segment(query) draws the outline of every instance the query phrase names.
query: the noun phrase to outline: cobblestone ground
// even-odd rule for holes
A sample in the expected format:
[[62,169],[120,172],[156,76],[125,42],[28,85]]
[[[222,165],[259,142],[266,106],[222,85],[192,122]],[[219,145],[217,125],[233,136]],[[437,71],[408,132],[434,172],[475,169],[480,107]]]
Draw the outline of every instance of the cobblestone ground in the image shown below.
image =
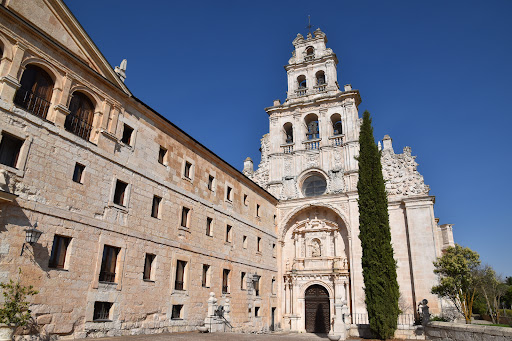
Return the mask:
[[[221,333],[204,334],[196,332],[189,332],[187,333],[157,334],[149,335],[126,336],[120,337],[113,337],[93,339],[79,339],[91,341],[95,340],[106,341],[186,341],[242,341],[246,340],[255,341],[262,341],[266,340],[273,341],[303,341],[310,340],[314,341],[321,340],[329,340],[325,335],[286,333],[258,334]],[[354,341],[363,339],[357,338],[350,338],[346,340]],[[372,340],[364,340],[368,341]],[[404,341],[408,340],[400,340]]]

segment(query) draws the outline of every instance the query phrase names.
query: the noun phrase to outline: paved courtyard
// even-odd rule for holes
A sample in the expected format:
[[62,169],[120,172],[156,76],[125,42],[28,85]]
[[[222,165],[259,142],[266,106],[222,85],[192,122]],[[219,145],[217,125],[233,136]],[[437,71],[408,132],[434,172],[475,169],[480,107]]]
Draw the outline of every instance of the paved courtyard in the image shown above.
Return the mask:
[[[157,334],[151,335],[124,336],[120,337],[113,337],[93,339],[79,339],[82,340],[121,341],[176,341],[180,340],[195,341],[242,341],[246,340],[257,341],[262,341],[266,340],[277,341],[316,340],[329,340],[325,335],[289,333],[284,332],[280,333],[264,334],[251,334],[229,333],[207,333],[189,332],[187,333]],[[356,341],[357,340],[363,340],[359,338],[349,338],[348,340]]]

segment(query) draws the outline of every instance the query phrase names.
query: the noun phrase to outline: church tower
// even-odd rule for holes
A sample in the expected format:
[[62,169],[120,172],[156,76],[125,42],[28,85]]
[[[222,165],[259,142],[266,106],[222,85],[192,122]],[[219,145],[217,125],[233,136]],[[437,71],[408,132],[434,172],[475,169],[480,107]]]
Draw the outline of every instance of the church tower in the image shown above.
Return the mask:
[[299,33],[293,42],[294,50],[286,67],[288,83],[287,99],[281,104],[279,100],[274,101],[274,106],[265,109],[269,115],[270,125],[269,133],[262,140],[262,162],[258,170],[253,173],[251,163],[246,161],[244,172],[275,196],[281,199],[292,199],[351,191],[355,191],[357,163],[354,157],[358,152],[358,142],[359,121],[357,107],[361,101],[359,91],[353,90],[349,84],[340,89],[337,76],[338,59],[332,49],[326,47],[327,36],[318,28],[313,34],[308,34],[306,39]]
[[[282,103],[275,99],[274,105],[265,109],[269,117],[269,131],[261,140],[261,162],[254,172],[251,158],[246,158],[243,173],[278,198],[276,223],[279,293],[282,303],[277,312],[282,328],[302,332],[328,333],[331,328],[338,334],[344,334],[348,325],[367,324],[361,259],[362,251],[359,237],[359,220],[357,188],[360,120],[358,110],[361,99],[359,92],[348,84],[341,87],[338,82],[338,57],[327,45],[326,35],[318,29],[304,38],[300,33],[293,41],[294,50],[285,68],[288,82],[287,99]],[[429,291],[437,280],[433,272],[433,262],[445,247],[454,245],[450,227],[438,224],[433,211],[434,200],[417,169],[417,164],[409,146],[404,148],[403,154],[395,154],[390,137],[386,135],[381,143],[383,174],[388,195],[391,232],[401,296],[400,308],[405,314],[401,319],[412,317],[419,301],[427,298],[433,313],[439,313],[440,301]]]

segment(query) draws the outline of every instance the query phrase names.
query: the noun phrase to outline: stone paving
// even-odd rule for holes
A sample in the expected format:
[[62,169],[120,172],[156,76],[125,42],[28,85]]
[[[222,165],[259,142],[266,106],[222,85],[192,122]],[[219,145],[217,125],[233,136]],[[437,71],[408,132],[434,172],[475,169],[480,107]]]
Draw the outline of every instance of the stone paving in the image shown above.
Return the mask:
[[[303,334],[284,332],[280,332],[269,334],[253,334],[231,333],[207,333],[190,332],[186,333],[172,333],[160,334],[144,335],[130,336],[112,337],[93,339],[79,339],[91,341],[95,340],[106,341],[159,341],[176,341],[180,340],[193,341],[242,341],[246,340],[257,341],[269,340],[282,341],[309,340],[328,340],[327,335],[307,333]],[[351,341],[362,340],[359,338],[350,338]]]

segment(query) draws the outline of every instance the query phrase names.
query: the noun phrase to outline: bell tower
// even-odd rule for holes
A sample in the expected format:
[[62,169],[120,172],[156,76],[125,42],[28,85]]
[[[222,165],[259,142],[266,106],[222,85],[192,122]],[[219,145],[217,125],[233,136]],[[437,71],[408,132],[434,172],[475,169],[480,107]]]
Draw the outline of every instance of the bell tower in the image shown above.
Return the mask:
[[262,138],[262,160],[257,170],[253,172],[251,160],[246,160],[244,173],[281,200],[293,199],[352,191],[356,191],[357,177],[357,163],[354,157],[358,154],[359,117],[357,108],[361,101],[359,91],[352,89],[349,84],[340,89],[337,76],[338,57],[327,45],[327,37],[319,28],[304,38],[300,33],[292,42],[294,49],[288,63],[285,67],[288,83],[287,99],[283,103],[275,99],[274,105],[265,109],[269,116],[269,133]]

